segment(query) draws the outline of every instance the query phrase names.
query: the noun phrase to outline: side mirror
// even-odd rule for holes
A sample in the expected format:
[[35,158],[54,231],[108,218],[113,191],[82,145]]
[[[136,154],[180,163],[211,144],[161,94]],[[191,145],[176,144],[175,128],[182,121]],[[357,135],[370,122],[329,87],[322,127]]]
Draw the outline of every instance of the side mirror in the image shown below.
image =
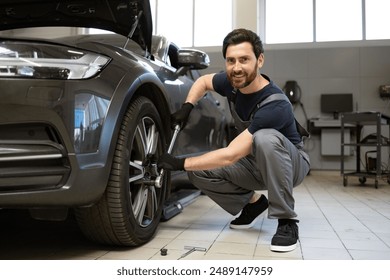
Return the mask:
[[195,69],[203,69],[207,68],[210,64],[210,60],[208,55],[204,52],[197,50],[186,49],[182,49],[178,51],[178,66],[188,68],[192,70]]

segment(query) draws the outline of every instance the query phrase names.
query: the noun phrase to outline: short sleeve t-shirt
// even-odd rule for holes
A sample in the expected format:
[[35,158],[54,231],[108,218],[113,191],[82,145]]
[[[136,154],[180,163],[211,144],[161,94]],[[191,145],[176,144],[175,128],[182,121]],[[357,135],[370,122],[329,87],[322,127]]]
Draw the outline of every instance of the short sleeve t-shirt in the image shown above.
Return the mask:
[[[276,100],[266,104],[254,112],[252,120],[250,120],[251,116],[258,104],[272,94],[284,94],[282,90],[270,80],[267,76],[262,74],[263,77],[269,81],[269,84],[260,90],[250,94],[244,94],[237,90],[235,92],[235,109],[240,118],[244,121],[250,121],[248,131],[252,134],[261,129],[268,128],[272,128],[277,130],[280,132],[294,144],[301,142],[301,138],[297,130],[291,104],[284,100]],[[234,89],[228,79],[226,72],[221,72],[213,76],[213,87],[215,91],[221,95],[227,97],[230,101],[233,97],[234,93]]]

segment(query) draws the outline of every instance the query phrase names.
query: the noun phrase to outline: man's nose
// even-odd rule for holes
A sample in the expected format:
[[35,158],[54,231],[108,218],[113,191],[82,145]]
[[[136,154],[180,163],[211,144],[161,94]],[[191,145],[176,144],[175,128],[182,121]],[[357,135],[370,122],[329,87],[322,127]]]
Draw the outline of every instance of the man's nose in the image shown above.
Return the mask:
[[242,70],[242,66],[240,62],[238,60],[233,66],[233,70],[236,71],[241,71]]

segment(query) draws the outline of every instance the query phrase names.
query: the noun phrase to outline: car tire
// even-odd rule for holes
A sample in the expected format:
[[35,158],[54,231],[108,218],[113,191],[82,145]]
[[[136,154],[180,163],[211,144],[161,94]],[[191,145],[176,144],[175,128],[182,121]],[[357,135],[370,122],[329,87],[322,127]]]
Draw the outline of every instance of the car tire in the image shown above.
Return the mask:
[[92,207],[76,209],[76,218],[81,229],[88,238],[98,243],[114,245],[136,246],[141,245],[151,240],[156,231],[161,218],[162,209],[167,193],[167,176],[164,177],[160,187],[156,187],[154,183],[157,170],[156,163],[158,156],[162,154],[166,146],[166,139],[161,118],[154,104],[147,97],[138,97],[128,108],[121,123],[112,164],[108,185],[101,199]]

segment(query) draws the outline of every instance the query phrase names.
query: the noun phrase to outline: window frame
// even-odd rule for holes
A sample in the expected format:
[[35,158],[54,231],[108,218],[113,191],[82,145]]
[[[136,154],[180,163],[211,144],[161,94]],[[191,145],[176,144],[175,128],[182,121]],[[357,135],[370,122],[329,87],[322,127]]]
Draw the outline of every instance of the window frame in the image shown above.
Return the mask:
[[260,36],[263,41],[263,44],[269,49],[295,49],[316,48],[339,47],[350,47],[381,46],[390,46],[390,39],[366,39],[366,0],[362,0],[362,39],[349,41],[348,40],[342,41],[317,41],[316,36],[317,29],[316,28],[316,0],[312,0],[313,2],[313,42],[295,43],[279,43],[275,44],[271,43],[268,44],[264,39],[266,38],[266,28],[265,24],[266,12],[266,0],[257,0],[258,16],[257,29]]

